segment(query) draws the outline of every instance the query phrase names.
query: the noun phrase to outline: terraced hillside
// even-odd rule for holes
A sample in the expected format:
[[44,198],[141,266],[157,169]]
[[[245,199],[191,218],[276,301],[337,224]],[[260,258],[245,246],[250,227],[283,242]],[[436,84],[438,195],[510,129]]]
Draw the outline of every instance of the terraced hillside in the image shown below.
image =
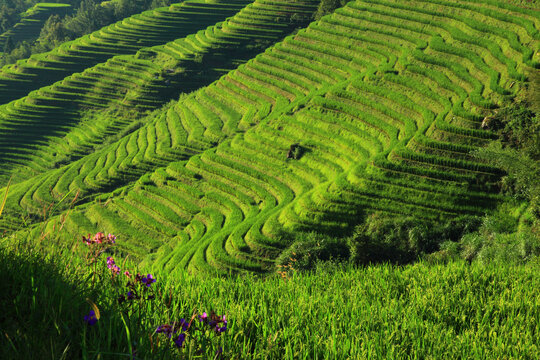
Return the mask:
[[67,76],[103,62],[116,55],[125,54],[133,54],[142,48],[166,43],[170,41],[187,35],[223,20],[227,17],[233,15],[251,1],[247,0],[229,0],[207,2],[203,0],[190,0],[167,7],[146,11],[117,22],[100,30],[72,41],[67,42],[47,53],[33,55],[28,59],[19,61],[15,64],[5,66],[0,71],[0,105],[27,95],[32,91],[51,84],[62,79]]
[[31,41],[37,39],[39,36],[42,28],[48,18],[52,15],[58,15],[63,16],[72,10],[71,5],[59,3],[38,3],[24,13],[19,22],[13,26],[13,28],[1,34],[0,35],[0,49],[4,49],[5,45],[8,40],[14,45],[23,41]]
[[[431,219],[482,213],[499,201],[493,186],[501,174],[499,169],[477,162],[469,153],[494,138],[494,133],[481,127],[483,120],[508,101],[526,84],[528,72],[539,67],[540,19],[538,12],[493,1],[397,0],[357,0],[280,42],[246,64],[153,115],[147,124],[114,143],[64,167],[13,185],[7,202],[12,213],[19,207],[34,213],[51,198],[51,190],[56,196],[82,191],[75,208],[60,218],[64,227],[75,234],[105,229],[123,238],[122,249],[144,260],[146,264],[172,271],[186,268],[192,272],[263,271],[272,266],[272,259],[288,245],[275,235],[282,229],[310,229],[338,232],[357,222],[360,215],[376,210]],[[17,220],[12,216],[1,225],[6,229],[17,229]],[[128,180],[141,176],[134,184]]]
[[[256,1],[225,21],[189,36],[163,45],[144,49],[133,55],[116,56],[106,62],[70,76],[61,81],[32,93],[28,96],[0,107],[0,160],[6,164],[0,173],[5,179],[14,175],[16,180],[48,170],[68,157],[81,156],[89,152],[106,137],[129,127],[132,120],[119,117],[113,120],[109,118],[81,122],[81,109],[99,109],[113,107],[142,111],[154,109],[173,97],[177,98],[180,92],[189,92],[217,78],[263,50],[268,45],[282,38],[296,27],[304,25],[316,8],[316,1],[304,1],[295,8],[277,3],[272,4]],[[35,146],[46,140],[48,145],[38,150]],[[298,8],[302,8],[306,15],[301,18]]]

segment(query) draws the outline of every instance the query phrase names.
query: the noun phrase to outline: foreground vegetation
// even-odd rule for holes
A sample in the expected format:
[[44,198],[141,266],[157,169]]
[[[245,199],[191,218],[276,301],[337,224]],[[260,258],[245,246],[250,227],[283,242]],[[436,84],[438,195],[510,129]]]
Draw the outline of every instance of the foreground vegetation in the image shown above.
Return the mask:
[[[12,244],[0,250],[0,271],[3,275],[0,309],[0,358],[7,359],[31,358],[38,353],[44,358],[65,359],[75,358],[96,359],[129,358],[131,353],[134,359],[196,357],[193,342],[179,350],[154,331],[158,326],[212,310],[219,314],[226,314],[228,330],[220,336],[210,336],[212,354],[222,346],[224,358],[249,359],[324,359],[396,358],[479,359],[509,358],[534,359],[540,350],[540,293],[540,265],[538,261],[522,265],[452,262],[446,265],[431,265],[424,262],[402,267],[383,265],[368,267],[339,266],[327,263],[308,273],[291,272],[284,278],[274,274],[266,277],[246,276],[214,277],[193,276],[183,273],[172,276],[165,272],[153,273],[155,299],[131,305],[119,304],[116,283],[123,275],[113,276],[104,254],[97,263],[97,280],[93,279],[91,268],[72,254],[78,250],[58,247],[56,251],[43,253],[38,250]],[[95,303],[101,316],[92,326],[83,320],[93,308]],[[128,262],[118,263],[122,272],[132,266]]]

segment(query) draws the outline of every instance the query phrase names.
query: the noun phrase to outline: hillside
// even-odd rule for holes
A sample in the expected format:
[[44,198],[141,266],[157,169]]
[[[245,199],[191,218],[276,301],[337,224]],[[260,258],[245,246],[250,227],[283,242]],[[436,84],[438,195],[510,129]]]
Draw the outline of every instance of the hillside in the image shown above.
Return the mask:
[[317,1],[256,0],[251,4],[247,1],[224,0],[215,2],[190,1],[144,13],[43,54],[1,69],[0,143],[1,187],[13,178],[0,228],[9,233],[23,229],[28,222],[38,224],[29,230],[38,236],[43,207],[66,196],[74,201],[69,211],[69,199],[54,208],[57,217],[46,226],[51,233],[59,224],[74,236],[104,230],[123,238],[120,250],[142,260],[145,265],[173,272],[184,268],[194,272],[265,271],[273,267],[273,261],[289,244],[277,235],[283,230],[341,233],[355,225],[363,215],[376,211],[434,221],[466,214],[485,214],[502,199],[496,185],[503,171],[474,158],[470,152],[496,139],[488,120],[527,86],[528,76],[540,66],[540,14],[535,10],[492,0],[425,1],[357,0],[306,26],[319,6]]
[[48,18],[52,15],[64,15],[71,11],[71,4],[53,3],[37,3],[25,12],[21,17],[21,21],[17,23],[10,29],[0,35],[0,49],[4,49],[11,46],[11,47],[20,42],[33,40],[39,37],[41,29]]

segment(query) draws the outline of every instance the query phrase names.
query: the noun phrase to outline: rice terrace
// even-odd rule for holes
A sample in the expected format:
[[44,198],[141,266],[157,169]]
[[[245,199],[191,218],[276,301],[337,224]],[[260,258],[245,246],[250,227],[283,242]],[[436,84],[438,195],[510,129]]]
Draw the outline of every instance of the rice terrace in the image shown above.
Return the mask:
[[0,0],[0,278],[0,359],[538,359],[540,355],[540,2],[536,0],[60,0],[42,4],[34,0]]

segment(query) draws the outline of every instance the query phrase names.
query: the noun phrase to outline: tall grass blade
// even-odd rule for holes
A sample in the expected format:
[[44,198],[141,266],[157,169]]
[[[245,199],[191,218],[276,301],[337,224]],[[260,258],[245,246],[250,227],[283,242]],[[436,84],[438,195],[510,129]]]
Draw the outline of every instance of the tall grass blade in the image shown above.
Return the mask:
[[63,202],[73,191],[74,190],[70,190],[67,194],[65,194],[59,202],[54,206],[50,212],[50,214],[54,214],[54,213],[56,210]]
[[121,314],[121,318],[125,328],[127,337],[129,351],[131,355],[133,355],[133,351],[132,347],[131,336],[130,331],[123,314]]

